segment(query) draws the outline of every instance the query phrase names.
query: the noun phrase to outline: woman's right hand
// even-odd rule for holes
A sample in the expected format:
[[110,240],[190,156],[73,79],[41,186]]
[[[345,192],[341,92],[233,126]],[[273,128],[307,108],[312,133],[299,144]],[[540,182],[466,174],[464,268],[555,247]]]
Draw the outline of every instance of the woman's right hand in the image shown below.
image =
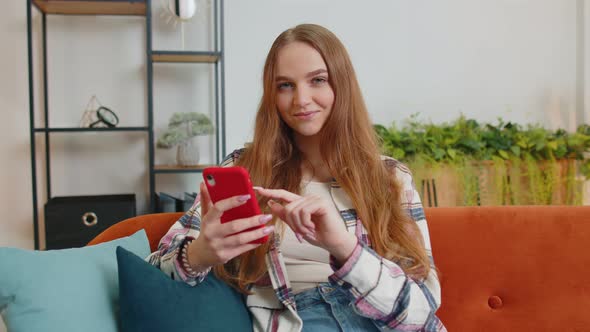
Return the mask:
[[226,211],[246,203],[252,197],[248,195],[231,197],[213,204],[205,185],[201,182],[200,191],[201,213],[201,228],[199,236],[188,247],[188,260],[191,267],[197,271],[203,271],[210,267],[220,264],[224,264],[236,256],[260,246],[251,242],[272,233],[274,229],[272,225],[244,232],[242,231],[265,224],[272,219],[272,215],[259,215],[247,218],[238,219],[222,224],[220,220],[221,215]]

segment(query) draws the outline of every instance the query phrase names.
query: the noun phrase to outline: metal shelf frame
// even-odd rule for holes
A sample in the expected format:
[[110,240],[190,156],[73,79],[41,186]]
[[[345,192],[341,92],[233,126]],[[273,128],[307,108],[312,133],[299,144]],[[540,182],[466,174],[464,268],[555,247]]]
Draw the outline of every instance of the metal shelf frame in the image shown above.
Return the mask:
[[[215,77],[214,87],[215,95],[215,163],[219,164],[226,155],[225,142],[225,111],[224,52],[223,0],[212,0],[214,37],[215,42],[213,51],[170,51],[154,50],[152,40],[151,0],[146,0],[146,32],[148,86],[148,125],[151,129],[150,134],[150,142],[154,142],[153,132],[153,69],[154,63],[177,63],[181,64],[208,63],[214,65]],[[156,174],[185,173],[200,173],[206,167],[182,167],[172,168],[154,165],[154,144],[150,144],[150,210],[155,211],[156,205],[155,180]]]
[[[39,218],[36,151],[35,139],[37,134],[45,135],[45,161],[46,195],[48,199],[52,198],[51,185],[51,164],[50,141],[52,133],[61,133],[72,134],[92,132],[146,132],[148,140],[149,174],[149,211],[155,212],[156,198],[155,178],[157,174],[184,173],[200,173],[207,165],[199,165],[194,167],[154,166],[155,155],[153,89],[153,63],[208,63],[214,66],[215,74],[214,84],[215,96],[215,161],[218,165],[226,154],[225,143],[225,122],[224,39],[223,0],[212,0],[214,37],[215,43],[213,51],[161,51],[152,49],[152,0],[27,0],[27,35],[29,82],[29,125],[30,129],[33,219],[35,249],[40,249]],[[49,127],[49,119],[47,67],[47,15],[111,15],[144,16],[146,29],[147,112],[148,126],[103,128],[89,128]],[[33,9],[39,10],[41,17],[42,48],[40,52],[42,59],[44,109],[43,113],[44,127],[35,127],[34,76],[33,32],[32,25]]]

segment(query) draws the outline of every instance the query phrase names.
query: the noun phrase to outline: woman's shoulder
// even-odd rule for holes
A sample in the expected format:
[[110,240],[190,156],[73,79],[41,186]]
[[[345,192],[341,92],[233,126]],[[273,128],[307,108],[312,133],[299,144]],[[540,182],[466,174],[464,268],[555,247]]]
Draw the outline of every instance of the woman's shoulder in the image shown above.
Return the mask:
[[411,176],[411,170],[402,162],[401,162],[394,158],[389,156],[381,155],[381,159],[384,165],[388,170],[396,172],[400,172]]
[[384,165],[389,172],[393,173],[398,180],[405,186],[411,186],[413,181],[412,174],[411,170],[409,169],[407,165],[400,161],[396,159],[389,156],[381,155],[381,159]]

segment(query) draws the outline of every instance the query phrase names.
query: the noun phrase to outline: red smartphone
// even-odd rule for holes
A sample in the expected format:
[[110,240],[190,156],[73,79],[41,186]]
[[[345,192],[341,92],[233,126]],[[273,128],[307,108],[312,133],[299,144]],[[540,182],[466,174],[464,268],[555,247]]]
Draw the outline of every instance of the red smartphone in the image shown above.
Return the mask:
[[[203,170],[203,177],[211,199],[215,203],[221,200],[235,196],[251,194],[251,199],[244,204],[224,212],[221,218],[221,223],[229,222],[233,220],[250,217],[261,214],[248,172],[245,168],[237,166],[230,167],[208,167]],[[268,241],[268,235],[251,242],[252,243],[264,243]],[[247,231],[264,227],[264,225],[260,225],[246,230]]]

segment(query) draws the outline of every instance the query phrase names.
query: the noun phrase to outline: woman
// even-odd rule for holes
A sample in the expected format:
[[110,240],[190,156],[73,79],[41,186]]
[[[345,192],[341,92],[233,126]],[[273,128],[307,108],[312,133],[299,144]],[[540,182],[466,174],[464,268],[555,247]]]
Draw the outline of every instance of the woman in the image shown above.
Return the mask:
[[[258,202],[266,214],[222,224],[219,219],[223,212],[254,198],[247,196],[234,197],[212,204],[205,186],[201,185],[200,201],[173,226],[149,260],[167,273],[192,285],[200,283],[211,269],[223,280],[248,295],[246,303],[252,315],[255,331],[358,331],[387,330],[445,331],[444,327],[434,314],[440,304],[440,287],[432,260],[427,227],[420,201],[407,168],[395,160],[380,156],[377,142],[349,56],[338,38],[320,25],[303,24],[279,34],[270,50],[264,67],[263,94],[257,115],[253,142],[244,149],[235,151],[223,162],[223,166],[238,165],[248,168],[253,183],[257,184]],[[263,245],[249,243],[270,233],[272,239]],[[243,232],[262,223],[265,227]]]

